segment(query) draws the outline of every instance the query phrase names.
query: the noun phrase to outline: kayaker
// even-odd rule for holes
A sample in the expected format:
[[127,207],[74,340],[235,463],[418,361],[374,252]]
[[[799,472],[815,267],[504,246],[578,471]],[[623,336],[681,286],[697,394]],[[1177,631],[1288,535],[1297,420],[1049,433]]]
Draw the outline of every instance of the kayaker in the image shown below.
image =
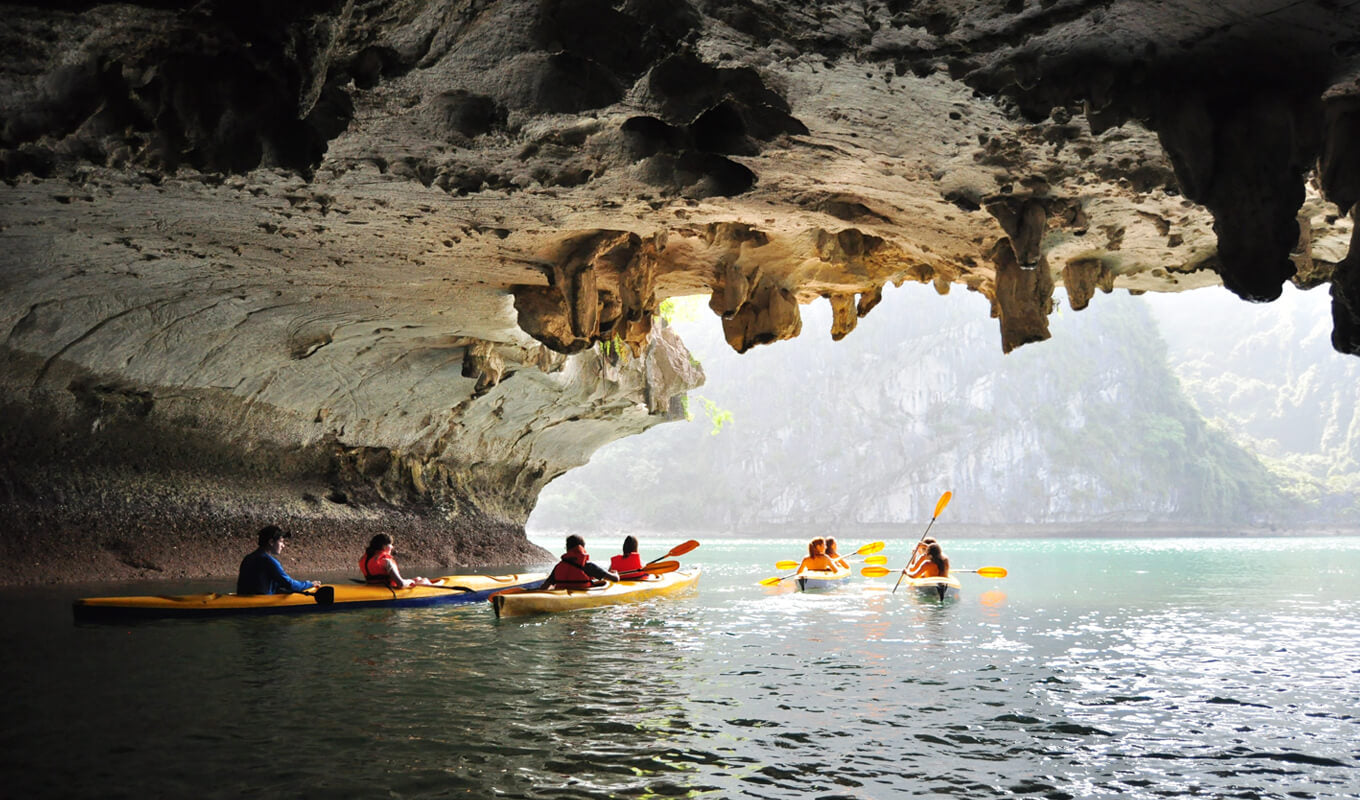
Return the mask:
[[621,580],[617,573],[606,570],[590,560],[586,551],[583,537],[573,534],[566,537],[566,551],[541,586],[540,589],[586,589],[603,582]]
[[917,550],[912,560],[904,570],[908,577],[914,578],[935,577],[947,577],[949,573],[949,560],[943,554],[941,545],[935,539],[927,539],[918,544]]
[[638,543],[636,537],[629,535],[623,540],[623,551],[621,555],[616,555],[611,558],[610,570],[622,576],[626,573],[641,571],[643,565],[638,552]]
[[832,537],[827,537],[825,541],[825,555],[834,562],[838,568],[845,570],[851,569],[849,563],[839,555],[837,547],[836,540]]
[[291,578],[283,569],[278,559],[290,534],[274,525],[267,525],[258,532],[258,548],[244,558],[239,567],[236,595],[260,595],[302,592],[321,586],[319,581],[302,581]]
[[836,564],[826,554],[826,540],[818,536],[809,542],[809,555],[802,560],[796,575],[809,570],[836,571]]
[[389,586],[391,588],[407,588],[413,585],[436,585],[422,576],[407,580],[401,576],[393,554],[393,538],[385,533],[379,533],[372,538],[364,554],[359,561],[360,570],[367,583]]

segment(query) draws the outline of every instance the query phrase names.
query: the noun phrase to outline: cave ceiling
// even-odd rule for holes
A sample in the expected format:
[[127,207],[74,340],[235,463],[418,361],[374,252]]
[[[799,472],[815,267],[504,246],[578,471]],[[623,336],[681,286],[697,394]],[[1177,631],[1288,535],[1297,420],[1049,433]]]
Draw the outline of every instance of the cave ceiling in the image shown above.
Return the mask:
[[[1178,0],[897,0],[850,2],[659,0],[188,2],[70,2],[10,3],[0,23],[3,130],[0,134],[0,311],[10,387],[73,386],[83,374],[160,400],[206,393],[289,410],[299,438],[327,434],[401,450],[476,451],[471,441],[533,427],[517,414],[553,420],[581,455],[617,434],[567,426],[605,403],[599,383],[563,400],[573,357],[610,342],[641,363],[658,332],[657,307],[666,297],[702,294],[737,352],[800,334],[799,306],[826,297],[835,311],[831,337],[847,336],[889,285],[913,281],[988,297],[1004,351],[1046,339],[1057,286],[1079,310],[1101,291],[1184,291],[1222,283],[1246,301],[1271,301],[1289,280],[1306,289],[1330,285],[1335,349],[1360,353],[1360,299],[1351,210],[1360,193],[1360,3]],[[699,377],[674,350],[633,377],[602,379],[636,396],[610,412],[642,430]],[[449,408],[466,422],[481,413],[481,426],[452,433]],[[496,398],[497,386],[514,374],[524,383]]]

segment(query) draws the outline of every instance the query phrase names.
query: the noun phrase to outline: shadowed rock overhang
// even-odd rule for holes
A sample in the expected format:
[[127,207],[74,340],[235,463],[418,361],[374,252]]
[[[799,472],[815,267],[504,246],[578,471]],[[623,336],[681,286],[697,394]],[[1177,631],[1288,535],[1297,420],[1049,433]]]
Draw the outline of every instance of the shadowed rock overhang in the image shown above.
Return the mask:
[[[704,294],[737,352],[799,334],[801,304],[829,298],[838,340],[876,306],[885,285],[914,281],[980,292],[990,300],[1004,350],[1046,339],[1056,286],[1080,310],[1100,291],[1180,291],[1221,283],[1248,301],[1273,300],[1287,280],[1307,289],[1330,284],[1335,349],[1360,353],[1360,291],[1352,209],[1360,194],[1360,6],[1339,2],[1087,2],[1055,0],[804,2],[537,0],[469,3],[314,0],[307,2],[17,3],[0,20],[3,128],[0,132],[0,331],[5,331],[4,398],[14,411],[7,479],[10,502],[41,500],[61,461],[198,475],[208,451],[239,475],[232,506],[246,518],[276,513],[285,495],[301,517],[428,505],[455,519],[521,526],[542,486],[605,443],[683,413],[680,397],[703,378],[656,316],[665,297]],[[263,490],[256,503],[248,485],[278,486],[287,475],[314,489]]]

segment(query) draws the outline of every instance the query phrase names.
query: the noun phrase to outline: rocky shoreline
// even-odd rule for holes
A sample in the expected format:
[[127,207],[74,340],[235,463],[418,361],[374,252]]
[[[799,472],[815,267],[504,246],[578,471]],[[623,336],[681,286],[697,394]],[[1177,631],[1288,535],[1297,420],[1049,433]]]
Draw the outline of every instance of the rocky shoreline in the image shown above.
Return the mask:
[[293,509],[242,509],[234,511],[152,508],[103,510],[8,503],[0,505],[7,533],[0,541],[0,555],[10,567],[0,578],[0,586],[44,585],[89,582],[167,581],[218,578],[233,580],[242,557],[255,548],[257,531],[266,524],[278,524],[292,534],[283,559],[286,570],[296,577],[353,571],[364,547],[374,533],[385,532],[394,536],[398,558],[416,575],[435,568],[447,573],[468,565],[537,563],[552,560],[552,555],[527,540],[522,527],[488,521],[478,524],[398,511],[306,514]]

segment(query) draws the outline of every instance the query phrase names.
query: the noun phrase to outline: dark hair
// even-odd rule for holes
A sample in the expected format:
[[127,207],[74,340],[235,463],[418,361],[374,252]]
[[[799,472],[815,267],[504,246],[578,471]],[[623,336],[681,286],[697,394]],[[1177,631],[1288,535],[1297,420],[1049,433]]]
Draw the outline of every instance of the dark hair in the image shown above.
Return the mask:
[[831,555],[836,549],[836,540],[832,537],[826,537],[825,542],[825,551],[827,555]]
[[258,546],[262,548],[267,546],[276,539],[288,538],[289,534],[277,526],[272,524],[266,526],[259,531],[257,538]]
[[927,554],[935,564],[939,571],[940,575],[945,575],[945,562],[940,544],[937,542],[932,542],[927,549]]
[[380,533],[373,536],[366,550],[366,557],[371,558],[378,554],[382,549],[388,545],[392,544],[392,537],[385,533]]
[[636,537],[629,535],[624,538],[622,552],[626,555],[632,553],[636,553],[638,549],[638,543]]
[[578,546],[584,546],[585,542],[581,536],[573,534],[566,537],[566,549],[569,551]]
[[814,550],[815,547],[820,544],[825,552],[825,540],[819,536],[811,540],[808,547],[809,557],[813,557],[815,555]]

